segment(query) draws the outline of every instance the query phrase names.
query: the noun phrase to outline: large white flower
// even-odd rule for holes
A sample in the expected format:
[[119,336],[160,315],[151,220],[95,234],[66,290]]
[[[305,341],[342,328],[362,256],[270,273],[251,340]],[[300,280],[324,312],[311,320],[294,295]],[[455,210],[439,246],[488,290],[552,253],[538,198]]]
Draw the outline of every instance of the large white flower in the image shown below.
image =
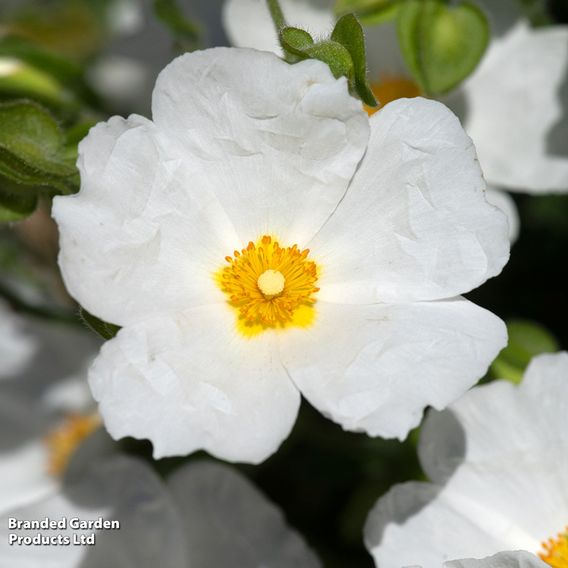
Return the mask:
[[[246,479],[226,466],[206,461],[194,462],[181,467],[164,484],[147,465],[137,460],[118,455],[106,456],[93,461],[80,453],[76,456],[63,486],[22,507],[0,514],[0,568],[35,568],[40,565],[61,568],[79,568],[110,566],[114,568],[227,568],[231,567],[248,568],[318,568],[321,564],[302,538],[288,526],[281,512],[252,486]],[[41,520],[47,518],[57,521],[64,517],[69,521],[74,518],[84,521],[101,519],[120,522],[120,530],[77,530],[69,527],[57,530],[40,530],[9,529],[8,519],[27,520]],[[95,546],[84,546],[55,544],[31,545],[20,543],[13,537],[66,537],[72,540],[74,535],[89,535],[95,532]]]
[[441,104],[426,100],[398,101],[369,121],[359,102],[348,95],[345,79],[335,80],[326,65],[316,60],[289,65],[270,53],[222,48],[182,56],[170,64],[159,77],[153,96],[153,122],[138,116],[115,118],[94,128],[80,146],[81,193],[55,199],[53,212],[61,231],[60,263],[68,289],[91,313],[124,327],[115,338],[105,344],[90,373],[90,384],[111,435],[151,439],[156,457],[188,453],[202,447],[223,459],[259,462],[274,452],[293,426],[302,393],[311,403],[346,429],[402,439],[420,420],[424,406],[442,408],[472,386],[507,340],[501,320],[456,295],[472,289],[500,271],[509,254],[504,215],[486,202],[474,148],[455,117]]
[[426,568],[438,568],[444,560],[467,557],[481,558],[504,550],[525,550],[541,556],[551,567],[562,568],[568,567],[568,427],[568,353],[538,356],[531,363],[520,386],[500,381],[473,389],[443,412],[430,414],[424,423],[419,450],[421,463],[432,483],[413,482],[396,486],[379,501],[369,516],[365,530],[366,543],[379,568],[391,568],[420,564]]

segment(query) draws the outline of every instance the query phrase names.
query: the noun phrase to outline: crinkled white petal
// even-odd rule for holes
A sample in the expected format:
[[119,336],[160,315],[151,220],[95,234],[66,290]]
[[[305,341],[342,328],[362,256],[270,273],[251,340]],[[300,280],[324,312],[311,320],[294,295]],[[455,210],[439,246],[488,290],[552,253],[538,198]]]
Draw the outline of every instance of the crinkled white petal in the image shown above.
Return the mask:
[[410,429],[418,424],[425,406],[443,408],[461,395],[485,373],[488,366],[506,342],[506,331],[503,322],[489,312],[463,299],[411,304],[362,306],[319,303],[315,306],[318,313],[316,323],[308,330],[292,330],[280,336],[282,362],[304,396],[318,409],[348,430],[362,430],[374,436],[405,438]]
[[22,329],[22,322],[10,309],[5,303],[0,301],[0,379],[11,377],[21,372],[30,362],[37,349],[36,343],[32,337]]
[[369,124],[360,102],[349,95],[345,79],[334,79],[327,65],[313,59],[290,66],[272,54],[243,49],[217,48],[181,56],[164,69],[158,78],[153,96],[153,116],[157,127],[176,143],[181,159],[192,167],[192,185],[186,188],[198,194],[206,190],[215,195],[231,219],[243,246],[265,234],[276,235],[283,243],[303,245],[312,237],[332,213],[343,196],[367,145]]
[[237,235],[215,196],[205,187],[194,187],[190,169],[182,159],[169,149],[167,143],[151,122],[133,114],[128,120],[116,117],[94,127],[80,145],[78,165],[81,173],[81,192],[75,196],[54,198],[53,214],[59,225],[61,250],[59,262],[68,290],[90,312],[108,321],[122,325],[154,313],[178,310],[216,300],[219,290],[213,284],[212,274],[219,269],[225,256],[233,250]]
[[[236,47],[244,47],[273,52],[277,55],[283,54],[274,25],[265,0],[226,0],[223,5],[222,15],[223,25],[231,44]],[[297,26],[309,32],[316,41],[330,35],[335,21],[331,2],[319,3],[308,0],[282,0],[280,4],[288,26]]]
[[520,222],[518,210],[512,197],[506,192],[489,186],[486,191],[486,198],[489,203],[497,207],[506,215],[509,229],[509,238],[511,243],[513,243],[518,239],[520,228]]
[[100,403],[100,411],[112,436],[116,438],[127,436],[151,439],[156,457],[187,454],[201,448],[220,458],[232,461],[260,462],[273,453],[288,435],[295,420],[300,402],[300,395],[280,363],[274,335],[266,333],[252,339],[245,339],[235,329],[235,314],[224,305],[212,305],[171,316],[157,317],[123,329],[114,339],[106,343],[90,371],[89,379],[94,396]]
[[412,542],[413,546],[404,552],[406,564],[418,563],[427,568],[435,568],[445,559],[473,557],[480,558],[500,551],[520,549],[535,553],[541,551],[541,543],[563,530],[568,519],[568,493],[565,486],[568,473],[568,444],[565,434],[568,428],[568,353],[536,358],[519,388],[503,380],[473,389],[442,413],[430,413],[423,427],[419,456],[424,470],[436,484],[414,484],[398,486],[378,502],[369,517],[366,532],[367,543],[380,568],[400,566],[400,555],[405,543]]
[[531,29],[522,21],[501,39],[493,41],[479,68],[463,85],[468,111],[464,127],[474,141],[485,176],[489,183],[514,190],[536,193],[568,191],[568,131],[566,118],[568,111],[568,25]]
[[[154,568],[158,566],[165,568],[177,568],[189,566],[186,556],[183,535],[180,530],[179,519],[170,498],[161,482],[148,466],[136,460],[122,457],[115,457],[109,460],[94,462],[88,474],[68,484],[61,490],[33,503],[0,516],[0,557],[5,566],[24,568],[36,568],[40,566],[63,568],[99,568],[106,565],[115,568]],[[91,535],[93,529],[75,530],[71,528],[52,530],[8,530],[8,517],[24,520],[40,520],[47,518],[57,521],[63,517],[67,519],[96,520],[100,517],[120,521],[120,530],[96,531],[96,546],[65,545],[19,546],[9,544],[9,533],[25,536],[34,536],[38,533],[48,536],[61,535],[73,538],[73,534]]]
[[549,568],[549,565],[542,561],[536,556],[525,551],[513,551],[509,552],[502,552],[487,558],[481,559],[471,559],[457,560],[450,562],[444,564],[444,568]]
[[485,185],[476,158],[475,149],[454,115],[440,103],[418,98],[397,100],[371,117],[371,137],[368,150],[345,197],[330,219],[309,244],[313,256],[322,267],[318,299],[341,303],[397,302],[447,298],[469,291],[500,272],[510,255],[506,217],[485,200]]
[[321,565],[315,554],[311,551],[301,537],[288,526],[280,510],[266,499],[246,478],[225,465],[207,461],[189,463],[178,469],[168,480],[168,486],[182,520],[182,529],[190,554],[191,568],[209,568],[226,566],[276,568],[315,568]]

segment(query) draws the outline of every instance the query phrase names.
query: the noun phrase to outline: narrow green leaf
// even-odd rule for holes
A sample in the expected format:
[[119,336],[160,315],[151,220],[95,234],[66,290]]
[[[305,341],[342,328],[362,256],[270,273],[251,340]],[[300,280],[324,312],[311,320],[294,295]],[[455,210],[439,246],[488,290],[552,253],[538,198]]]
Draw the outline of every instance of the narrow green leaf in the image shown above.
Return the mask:
[[432,95],[441,95],[453,89],[473,71],[481,59],[490,39],[489,24],[484,14],[475,4],[465,1],[452,6],[446,6],[445,0],[405,0],[399,8],[397,22],[400,45],[406,63],[425,93]]
[[339,43],[345,47],[350,54],[353,64],[353,69],[355,85],[355,89],[363,102],[370,106],[378,105],[367,81],[367,75],[365,45],[365,41],[362,28],[356,17],[352,14],[347,14],[339,19],[336,24],[331,36],[331,40]]
[[526,320],[512,320],[507,323],[509,338],[507,347],[501,352],[490,368],[492,372],[497,378],[503,378],[518,384],[521,381],[526,368],[533,357],[542,353],[554,352],[559,350],[559,344],[552,334],[543,326],[534,322]]
[[93,331],[106,340],[112,339],[118,332],[121,328],[115,324],[107,323],[86,311],[84,308],[80,307],[79,314],[84,323]]

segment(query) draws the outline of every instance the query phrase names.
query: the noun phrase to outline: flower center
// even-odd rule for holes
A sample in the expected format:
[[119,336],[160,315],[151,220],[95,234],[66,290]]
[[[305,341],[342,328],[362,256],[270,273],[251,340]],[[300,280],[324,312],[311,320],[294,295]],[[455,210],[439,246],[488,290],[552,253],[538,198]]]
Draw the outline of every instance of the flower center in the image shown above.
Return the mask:
[[59,476],[63,474],[73,454],[80,444],[86,438],[101,425],[101,417],[96,413],[89,415],[72,414],[65,418],[63,422],[54,430],[46,436],[45,440],[48,450],[48,472],[54,476]]
[[403,76],[389,75],[384,75],[380,81],[371,84],[371,89],[380,106],[374,108],[365,106],[365,109],[370,116],[382,107],[391,102],[401,98],[413,98],[421,95],[421,91],[418,85],[410,79]]
[[250,242],[246,248],[241,251],[234,251],[234,255],[225,257],[230,266],[224,267],[220,274],[220,287],[229,296],[231,305],[238,309],[241,317],[250,324],[259,324],[265,327],[282,326],[293,321],[295,314],[302,306],[311,305],[316,301],[313,296],[319,289],[315,285],[318,278],[316,263],[308,259],[309,249],[300,251],[296,245],[284,248],[270,236],[263,236],[257,244]]
[[542,544],[544,552],[539,553],[539,557],[553,568],[568,568],[568,526],[563,533],[559,533],[556,538],[551,538]]

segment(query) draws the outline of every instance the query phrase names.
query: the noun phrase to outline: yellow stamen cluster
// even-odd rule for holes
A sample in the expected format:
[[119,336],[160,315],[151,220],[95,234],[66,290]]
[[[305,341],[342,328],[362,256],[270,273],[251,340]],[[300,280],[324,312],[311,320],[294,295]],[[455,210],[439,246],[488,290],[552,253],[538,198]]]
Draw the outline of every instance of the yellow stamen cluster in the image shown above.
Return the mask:
[[317,268],[315,262],[307,260],[309,249],[300,251],[296,245],[284,248],[269,236],[263,236],[257,245],[251,241],[243,251],[234,251],[234,257],[226,256],[229,266],[223,268],[221,275],[221,286],[224,292],[228,294],[232,305],[239,309],[241,315],[248,323],[272,326],[288,323],[293,317],[295,310],[301,305],[312,304],[316,301],[312,296],[320,289],[314,286],[317,280]]
[[365,109],[370,116],[382,107],[389,103],[401,98],[413,98],[421,95],[421,91],[418,85],[408,78],[400,76],[392,76],[386,75],[378,82],[371,84],[371,89],[380,106],[374,107],[365,106]]
[[59,476],[64,473],[71,457],[82,441],[101,425],[101,419],[99,415],[95,413],[90,415],[85,415],[74,414],[70,415],[52,432],[45,438],[45,442],[48,448],[49,455],[48,460],[48,472],[55,476]]
[[542,544],[544,551],[545,552],[539,553],[539,557],[553,568],[568,568],[568,527],[566,527],[565,532],[558,534],[556,538],[551,538]]

